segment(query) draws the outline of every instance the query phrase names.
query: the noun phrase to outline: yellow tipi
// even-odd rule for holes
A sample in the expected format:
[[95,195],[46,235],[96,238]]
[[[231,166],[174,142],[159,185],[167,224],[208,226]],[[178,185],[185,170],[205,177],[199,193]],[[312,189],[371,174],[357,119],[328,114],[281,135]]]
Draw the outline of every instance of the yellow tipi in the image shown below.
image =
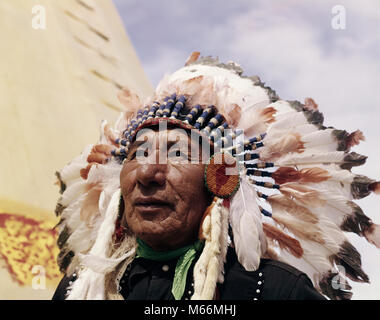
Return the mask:
[[50,299],[61,276],[55,262],[58,251],[55,244],[56,232],[52,229],[58,221],[54,215],[55,204],[59,195],[55,180],[55,171],[62,168],[68,161],[80,153],[86,144],[97,141],[100,123],[103,118],[113,122],[124,108],[117,100],[117,92],[123,87],[133,90],[142,97],[151,94],[152,88],[143,71],[140,63],[111,0],[73,0],[67,1],[35,0],[2,0],[0,4],[0,91],[0,129],[1,137],[0,184],[0,299]]

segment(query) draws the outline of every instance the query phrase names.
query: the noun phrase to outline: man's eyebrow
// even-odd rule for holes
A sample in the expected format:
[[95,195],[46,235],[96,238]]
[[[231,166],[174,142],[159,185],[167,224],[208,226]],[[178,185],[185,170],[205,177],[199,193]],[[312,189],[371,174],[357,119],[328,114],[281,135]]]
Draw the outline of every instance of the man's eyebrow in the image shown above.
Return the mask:
[[134,141],[130,146],[128,152],[129,153],[137,149],[137,148],[148,141],[144,140],[146,141],[141,141],[141,140],[139,141]]

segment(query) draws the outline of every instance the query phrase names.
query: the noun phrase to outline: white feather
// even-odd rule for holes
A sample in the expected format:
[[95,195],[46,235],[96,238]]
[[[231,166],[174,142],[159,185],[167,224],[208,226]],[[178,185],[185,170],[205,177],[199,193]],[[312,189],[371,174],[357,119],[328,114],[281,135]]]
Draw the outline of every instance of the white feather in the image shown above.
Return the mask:
[[241,183],[239,189],[232,199],[230,209],[230,221],[233,233],[235,248],[239,261],[247,271],[253,271],[258,268],[260,261],[261,255],[266,249],[261,220],[261,213],[258,204],[258,200],[256,191],[252,185],[248,182],[247,178],[243,176],[241,179]]
[[87,158],[90,153],[93,146],[92,144],[87,146],[86,146],[80,155],[75,158],[69,163],[60,171],[60,175],[63,182],[65,183],[66,187],[68,187],[82,177],[80,175],[80,170],[84,168],[88,165]]
[[344,162],[344,158],[346,154],[345,152],[339,151],[320,153],[322,152],[310,152],[306,151],[301,154],[296,153],[288,154],[281,158],[274,163],[278,166],[294,166],[301,165],[313,165],[323,163],[330,163],[341,164]]
[[[99,229],[97,238],[89,253],[91,258],[87,261],[86,261],[82,271],[79,275],[79,278],[75,281],[70,294],[67,298],[68,300],[77,299],[104,300],[106,296],[105,289],[105,274],[109,272],[120,262],[119,259],[113,260],[109,259],[111,252],[111,248],[112,236],[114,232],[116,220],[118,215],[118,207],[120,196],[120,188],[113,195],[107,210],[106,216]],[[103,266],[102,262],[106,262]],[[130,253],[126,253],[127,256]]]

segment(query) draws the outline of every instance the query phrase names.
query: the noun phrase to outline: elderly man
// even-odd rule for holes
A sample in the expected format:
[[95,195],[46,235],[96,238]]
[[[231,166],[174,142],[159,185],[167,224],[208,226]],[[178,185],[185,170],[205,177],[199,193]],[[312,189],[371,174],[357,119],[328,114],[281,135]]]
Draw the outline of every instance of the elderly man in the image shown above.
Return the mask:
[[[151,100],[143,108],[137,96],[125,89],[120,98],[128,109],[113,128],[103,122],[101,139],[97,145],[90,146],[59,173],[62,195],[57,206],[57,213],[61,215],[59,244],[61,251],[58,262],[65,275],[52,299],[118,299],[137,300],[238,299],[243,300],[272,299],[345,299],[351,297],[349,284],[336,265],[344,266],[347,277],[354,281],[368,282],[368,278],[361,268],[360,255],[345,237],[343,231],[355,232],[377,246],[376,237],[377,228],[345,194],[347,189],[359,199],[378,189],[379,183],[362,176],[360,181],[347,169],[363,163],[363,157],[347,151],[355,143],[358,133],[349,134],[322,126],[322,117],[311,98],[304,104],[280,100],[272,89],[264,86],[257,77],[243,77],[240,67],[235,64],[222,64],[210,58],[199,58],[196,54],[191,56],[185,67],[162,80]],[[334,194],[349,205],[343,207],[345,218],[334,206]]]

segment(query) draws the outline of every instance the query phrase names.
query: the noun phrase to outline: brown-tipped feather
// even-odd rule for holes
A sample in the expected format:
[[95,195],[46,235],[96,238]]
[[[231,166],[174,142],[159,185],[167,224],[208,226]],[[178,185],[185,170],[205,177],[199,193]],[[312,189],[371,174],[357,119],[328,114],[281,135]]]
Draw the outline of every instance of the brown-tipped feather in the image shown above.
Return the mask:
[[195,51],[190,54],[190,55],[187,59],[185,63],[185,66],[187,66],[192,63],[198,60],[199,56],[200,56],[200,52]]
[[301,172],[291,167],[280,167],[274,172],[271,175],[277,184],[282,184],[288,182],[292,182],[297,181],[301,179]]
[[267,237],[268,237],[276,241],[282,250],[283,249],[288,250],[291,254],[297,258],[301,258],[303,254],[303,250],[298,240],[297,240],[286,234],[281,230],[273,226],[266,223],[263,223],[263,229]]
[[330,260],[335,262],[339,266],[343,266],[344,270],[346,276],[353,281],[359,282],[363,282],[368,283],[369,281],[368,275],[362,270],[361,261],[361,255],[351,243],[345,240],[340,246],[339,252],[331,256],[330,255]]
[[111,152],[113,148],[112,146],[103,144],[98,144],[93,147],[87,159],[88,164],[89,163],[93,162],[97,163],[102,164],[106,163],[111,156]]
[[318,243],[324,246],[325,242],[320,229],[318,225],[307,223],[301,220],[295,219],[283,214],[279,214],[273,211],[272,215],[272,219],[277,223],[290,231],[297,237],[301,239],[307,239]]
[[280,190],[283,195],[289,198],[294,198],[300,203],[306,206],[322,206],[325,202],[325,200],[321,199],[318,191],[309,188],[304,186],[297,183],[285,183],[280,186]]
[[349,300],[352,296],[351,287],[345,279],[339,274],[335,272],[333,274],[330,270],[328,273],[324,274],[319,282],[319,286],[323,294],[327,296],[333,300]]
[[312,98],[308,97],[306,97],[304,102],[305,102],[304,108],[307,110],[312,111],[318,110],[318,106]]
[[188,100],[192,100],[193,96],[194,95],[199,91],[201,86],[201,82],[203,81],[204,77],[203,75],[199,75],[199,76],[186,80],[179,84],[180,87],[179,88],[181,92],[185,93],[186,96],[188,96]]
[[363,165],[366,161],[367,160],[367,156],[361,155],[357,153],[353,152],[349,152],[351,153],[347,153],[342,164],[340,166],[342,169],[351,170],[353,166],[359,166]]
[[217,93],[214,89],[214,82],[213,78],[203,76],[199,76],[192,79],[190,79],[184,82],[179,84],[179,91],[189,95],[188,99],[189,105],[194,105],[199,104],[203,106],[216,105],[217,103]]
[[365,141],[365,139],[364,135],[361,130],[357,130],[353,132],[347,137],[346,144],[347,144],[347,148],[349,148],[353,146],[357,145],[361,142],[359,141]]
[[331,177],[327,171],[318,167],[302,169],[303,170],[297,170],[291,167],[281,167],[272,174],[272,178],[279,184],[298,181],[302,183],[316,183],[328,180]]
[[277,195],[272,195],[268,197],[268,201],[274,210],[279,207],[281,207],[288,212],[294,216],[306,222],[308,222],[314,224],[318,223],[319,220],[317,216],[311,212],[308,208],[301,206],[296,203],[291,199],[279,194],[275,194]]
[[359,235],[360,236],[364,236],[366,230],[370,228],[372,226],[372,222],[370,218],[366,216],[361,208],[357,204],[352,201],[348,201],[347,203],[352,209],[352,210],[351,214],[346,214],[340,226],[341,230],[348,232],[353,232]]
[[377,186],[373,184],[375,183],[376,184],[377,182],[365,176],[361,175],[355,175],[355,176],[351,184],[351,193],[353,198],[355,199],[359,199],[363,198],[367,196],[373,191],[377,189]]
[[82,168],[80,171],[80,175],[85,181],[88,177],[88,174],[91,168],[95,163],[90,163],[85,167],[87,168]]
[[238,124],[241,118],[241,108],[240,106],[236,104],[232,104],[231,106],[226,106],[225,111],[225,115],[224,115],[227,121],[231,126],[236,127]]
[[296,133],[289,133],[272,144],[268,144],[265,148],[260,154],[260,160],[267,160],[274,161],[272,160],[293,152],[302,153],[304,150],[304,143],[302,142],[300,134]]
[[275,108],[271,107],[266,107],[268,108],[264,108],[260,113],[260,118],[262,118],[265,123],[271,123],[275,121],[275,119],[274,115],[276,114],[277,110]]
[[380,181],[376,181],[378,182],[371,183],[369,186],[369,190],[375,193],[376,194],[380,194]]
[[93,153],[93,152],[88,156],[87,160],[89,163],[93,162],[101,164],[105,164],[108,160],[108,156],[102,153]]
[[140,99],[137,94],[133,93],[129,90],[125,88],[123,88],[118,92],[117,96],[121,104],[122,104],[126,107],[128,111],[133,112],[137,112],[137,110],[141,107],[141,103]]
[[115,149],[112,146],[104,144],[96,144],[92,149],[92,151],[105,154],[106,155],[110,155],[112,150]]
[[376,246],[378,248],[380,248],[380,225],[374,224],[373,224],[363,232],[365,237],[367,240],[369,242]]
[[317,183],[328,180],[331,177],[328,171],[325,170],[317,167],[312,167],[314,168],[308,168],[300,170],[302,176],[301,178],[301,182],[308,183]]

